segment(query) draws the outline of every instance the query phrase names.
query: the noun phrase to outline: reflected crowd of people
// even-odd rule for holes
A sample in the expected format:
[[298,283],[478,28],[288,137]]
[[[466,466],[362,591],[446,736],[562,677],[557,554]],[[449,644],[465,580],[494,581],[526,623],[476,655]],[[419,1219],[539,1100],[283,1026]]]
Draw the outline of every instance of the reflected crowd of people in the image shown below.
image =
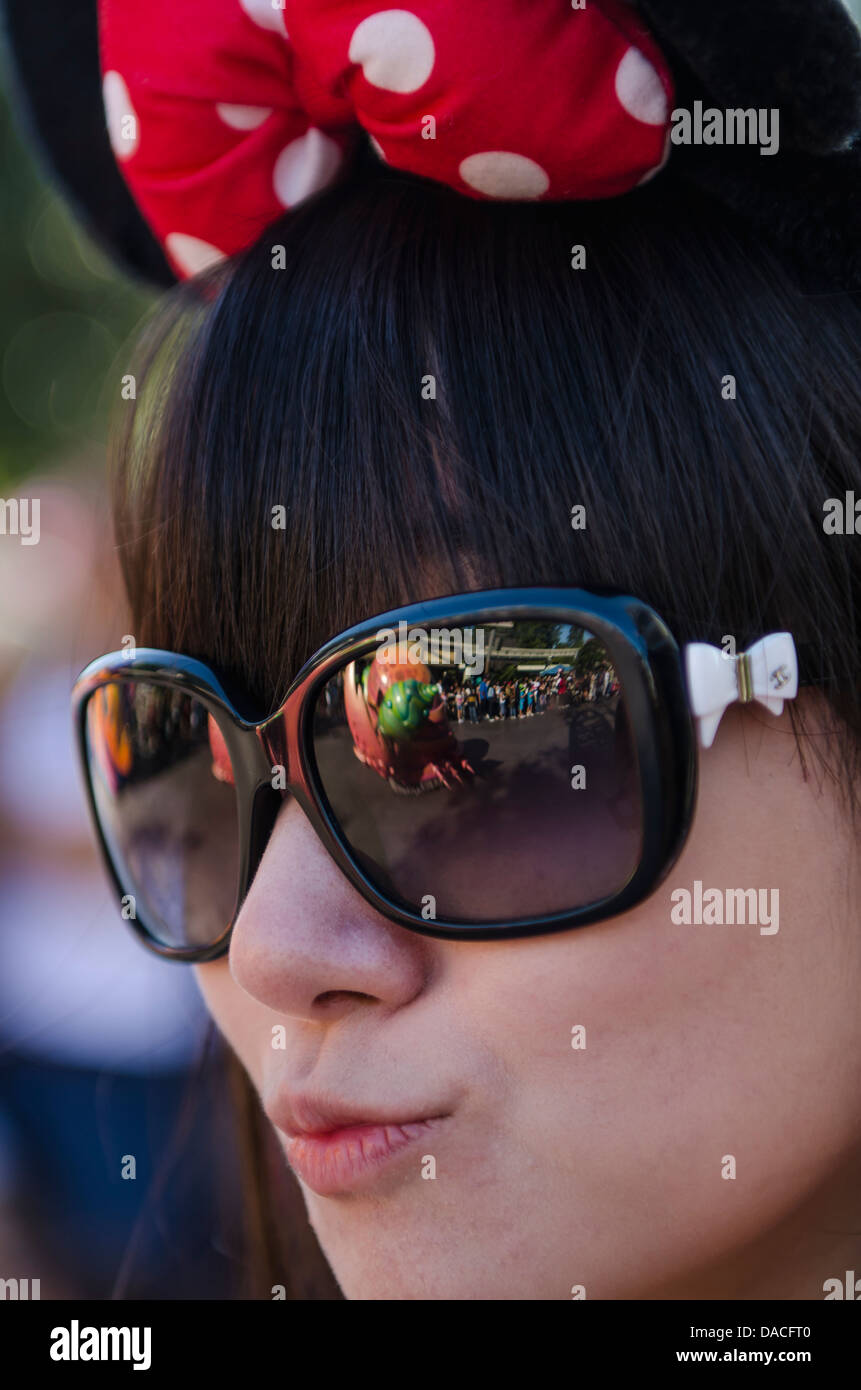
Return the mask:
[[482,676],[450,684],[441,688],[449,718],[458,724],[502,721],[510,719],[523,719],[540,715],[552,708],[560,708],[601,699],[618,691],[618,680],[612,668],[605,667],[585,674],[562,670],[556,673],[502,680]]

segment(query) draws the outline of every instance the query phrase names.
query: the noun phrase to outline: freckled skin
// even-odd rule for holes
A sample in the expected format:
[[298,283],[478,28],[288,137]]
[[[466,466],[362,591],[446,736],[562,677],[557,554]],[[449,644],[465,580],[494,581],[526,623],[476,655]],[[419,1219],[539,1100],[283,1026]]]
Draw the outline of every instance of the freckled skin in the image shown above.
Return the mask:
[[[573,1285],[585,1285],[587,1298],[823,1298],[823,1282],[861,1264],[861,1202],[856,1176],[861,1155],[861,950],[857,846],[832,786],[803,779],[788,719],[736,708],[726,714],[712,749],[700,754],[700,790],[695,824],[681,859],[650,900],[613,921],[557,935],[510,942],[443,942],[410,934],[376,914],[334,867],[296,805],[287,802],[235,928],[230,956],[196,971],[208,1005],[269,1106],[285,1086],[415,1118],[441,1101],[453,1114],[405,1166],[397,1165],[368,1190],[325,1198],[305,1190],[310,1219],[346,1296],[356,1299],[569,1299]],[[779,889],[779,933],[763,937],[755,925],[677,926],[670,921],[671,892],[699,880],[707,887]],[[275,1023],[287,1028],[286,1051],[270,1047]],[[437,1160],[434,1180],[420,1176],[426,1152]],[[575,1024],[586,1028],[586,1049],[570,1046]],[[736,1179],[720,1176],[726,1155],[736,1158]]]

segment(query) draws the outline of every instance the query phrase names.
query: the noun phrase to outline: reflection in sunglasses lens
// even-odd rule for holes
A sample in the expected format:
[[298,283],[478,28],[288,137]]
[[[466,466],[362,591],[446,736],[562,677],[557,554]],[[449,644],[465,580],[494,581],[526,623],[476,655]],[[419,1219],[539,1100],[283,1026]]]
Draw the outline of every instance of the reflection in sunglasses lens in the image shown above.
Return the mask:
[[127,917],[132,910],[162,944],[177,947],[208,945],[218,939],[230,923],[236,899],[239,868],[239,843],[236,795],[227,748],[215,721],[202,704],[187,693],[137,679],[103,685],[89,697],[86,712],[86,732],[91,782],[101,829],[124,892],[135,899],[123,905]]
[[313,718],[313,747],[319,779],[347,847],[373,885],[425,917],[483,923],[564,913],[618,892],[634,873],[641,855],[642,827],[638,770],[623,693],[606,646],[584,628],[548,621],[525,620],[445,629],[419,628],[381,633],[378,647],[334,674],[318,696]]

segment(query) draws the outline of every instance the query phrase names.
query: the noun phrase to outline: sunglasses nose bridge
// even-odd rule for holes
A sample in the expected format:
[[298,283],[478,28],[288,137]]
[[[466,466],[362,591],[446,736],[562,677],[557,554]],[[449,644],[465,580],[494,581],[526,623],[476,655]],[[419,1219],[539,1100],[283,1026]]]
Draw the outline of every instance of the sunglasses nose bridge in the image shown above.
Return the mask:
[[256,768],[257,790],[267,787],[276,792],[285,793],[290,779],[290,762],[286,737],[281,712],[255,730],[256,744]]
[[280,709],[256,729],[260,770],[260,784],[266,783],[275,791],[283,795],[292,790],[308,791],[307,780],[300,751],[302,700],[293,696]]

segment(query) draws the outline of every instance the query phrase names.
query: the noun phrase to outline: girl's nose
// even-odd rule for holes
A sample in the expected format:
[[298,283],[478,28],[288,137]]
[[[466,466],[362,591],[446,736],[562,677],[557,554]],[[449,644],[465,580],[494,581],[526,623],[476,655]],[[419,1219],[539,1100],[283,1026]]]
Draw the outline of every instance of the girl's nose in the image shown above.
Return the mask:
[[230,964],[233,977],[243,990],[275,1012],[312,1021],[329,1021],[355,1009],[372,1005],[392,1011],[410,1002],[424,988],[431,971],[435,943],[387,920],[364,900],[327,853],[298,804],[290,798],[283,805],[252,884],[236,922],[231,940]]

